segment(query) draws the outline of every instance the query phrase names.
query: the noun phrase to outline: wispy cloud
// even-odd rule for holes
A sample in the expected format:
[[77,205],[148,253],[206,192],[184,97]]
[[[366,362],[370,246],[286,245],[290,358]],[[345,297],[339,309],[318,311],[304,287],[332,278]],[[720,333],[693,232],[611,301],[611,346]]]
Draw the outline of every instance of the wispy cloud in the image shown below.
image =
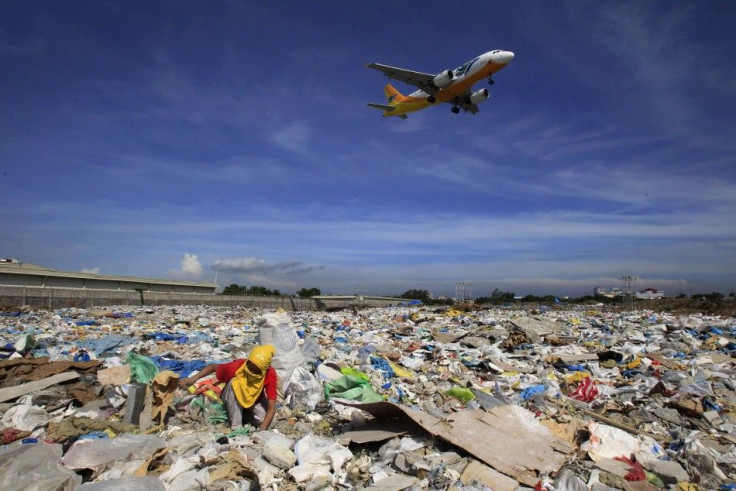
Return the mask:
[[271,135],[271,140],[274,144],[298,154],[306,153],[308,149],[308,144],[310,140],[311,132],[307,126],[301,123],[291,123]]
[[270,262],[265,260],[252,257],[241,257],[239,258],[232,258],[216,259],[213,263],[213,268],[217,270],[234,273],[261,274],[296,275],[305,274],[317,270],[324,269],[324,267],[305,264],[299,261],[286,261]]

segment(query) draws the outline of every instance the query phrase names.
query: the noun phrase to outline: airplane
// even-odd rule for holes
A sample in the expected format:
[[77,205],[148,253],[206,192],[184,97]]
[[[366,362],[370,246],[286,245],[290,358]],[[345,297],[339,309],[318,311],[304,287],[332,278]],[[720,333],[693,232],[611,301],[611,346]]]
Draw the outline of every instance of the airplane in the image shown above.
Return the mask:
[[490,94],[486,88],[473,91],[472,86],[481,79],[488,78],[488,84],[494,84],[493,74],[505,67],[515,57],[512,51],[494,50],[485,53],[465,63],[454,70],[445,70],[436,75],[408,70],[377,63],[370,63],[365,66],[380,71],[390,79],[395,79],[416,86],[419,90],[405,96],[388,83],[384,88],[387,104],[367,103],[368,106],[384,111],[383,116],[396,116],[402,119],[407,119],[407,113],[420,110],[440,102],[452,103],[452,112],[456,114],[462,109],[474,115],[478,112],[477,104],[486,100]]

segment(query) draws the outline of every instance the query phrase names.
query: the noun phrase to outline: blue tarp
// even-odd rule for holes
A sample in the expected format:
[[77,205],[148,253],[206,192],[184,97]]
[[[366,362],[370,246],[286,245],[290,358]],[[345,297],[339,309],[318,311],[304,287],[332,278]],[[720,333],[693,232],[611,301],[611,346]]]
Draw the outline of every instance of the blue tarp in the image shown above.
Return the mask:
[[120,347],[131,344],[136,344],[140,341],[132,337],[128,336],[119,336],[110,335],[95,339],[90,339],[79,341],[75,344],[80,348],[94,353],[98,357],[103,353],[112,351]]
[[189,360],[189,361],[165,359],[160,356],[151,356],[150,358],[157,366],[161,371],[165,370],[169,370],[174,372],[181,376],[188,376],[194,372],[197,372],[203,369],[208,363],[203,360]]

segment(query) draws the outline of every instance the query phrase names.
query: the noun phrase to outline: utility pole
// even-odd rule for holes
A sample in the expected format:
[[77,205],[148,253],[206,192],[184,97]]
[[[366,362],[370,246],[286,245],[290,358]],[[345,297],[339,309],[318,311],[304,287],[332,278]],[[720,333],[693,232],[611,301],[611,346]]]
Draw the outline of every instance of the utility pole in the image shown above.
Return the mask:
[[470,300],[471,294],[471,283],[463,282],[456,282],[455,287],[456,285],[456,292],[455,299],[460,303]]
[[622,277],[623,283],[623,309],[626,311],[634,311],[635,289],[636,285],[637,277],[628,275]]

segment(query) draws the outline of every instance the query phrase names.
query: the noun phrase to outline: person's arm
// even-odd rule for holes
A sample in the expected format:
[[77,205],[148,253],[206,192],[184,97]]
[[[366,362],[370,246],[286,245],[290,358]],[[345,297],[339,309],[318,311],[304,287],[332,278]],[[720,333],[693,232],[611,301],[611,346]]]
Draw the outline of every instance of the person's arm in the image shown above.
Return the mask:
[[258,428],[260,430],[267,430],[269,427],[272,421],[276,411],[276,400],[272,400],[268,399],[268,407],[264,419],[262,423]]
[[181,379],[179,383],[180,388],[186,388],[193,384],[198,380],[214,373],[218,364],[211,364],[206,366],[200,371],[193,375],[189,377]]

